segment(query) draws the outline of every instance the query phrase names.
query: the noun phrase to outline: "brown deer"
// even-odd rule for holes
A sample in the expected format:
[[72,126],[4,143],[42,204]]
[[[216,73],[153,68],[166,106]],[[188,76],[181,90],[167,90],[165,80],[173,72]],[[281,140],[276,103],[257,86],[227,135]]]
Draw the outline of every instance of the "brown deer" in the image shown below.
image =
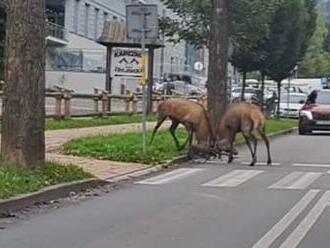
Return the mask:
[[[179,151],[183,149],[189,141],[189,155],[191,156],[192,151],[192,147],[193,135],[195,133],[197,144],[200,145],[208,146],[209,144],[213,145],[215,140],[206,111],[203,105],[199,103],[191,101],[179,99],[171,99],[163,102],[158,106],[157,113],[158,118],[157,123],[152,133],[151,144],[157,131],[166,119],[169,118],[172,122],[169,130],[172,136]],[[187,129],[189,134],[187,140],[181,147],[176,136],[175,135],[175,131],[180,123]]]
[[[271,159],[269,141],[265,133],[265,124],[266,120],[261,110],[258,106],[249,103],[243,102],[230,104],[226,111],[220,124],[217,131],[218,141],[218,145],[220,150],[225,151],[229,153],[228,163],[231,163],[233,160],[233,155],[234,151],[233,146],[235,139],[237,133],[241,132],[251,153],[252,157],[252,161],[250,166],[254,166],[257,159],[256,155],[257,149],[257,142],[258,140],[256,136],[259,134],[266,144],[268,157],[267,164],[271,166]],[[253,148],[252,146],[250,141],[254,142],[253,143]]]

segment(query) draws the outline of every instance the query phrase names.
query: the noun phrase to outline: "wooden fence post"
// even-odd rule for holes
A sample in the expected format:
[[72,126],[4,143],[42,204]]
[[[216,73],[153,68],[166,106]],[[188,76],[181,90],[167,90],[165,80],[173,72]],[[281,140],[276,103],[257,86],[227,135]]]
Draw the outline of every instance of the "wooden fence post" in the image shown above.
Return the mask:
[[133,94],[132,99],[132,110],[133,114],[137,114],[138,110],[138,99],[136,95],[137,94]]
[[94,89],[94,109],[96,114],[98,115],[99,113],[99,98],[98,89]]
[[55,95],[55,118],[53,119],[58,120],[62,119],[62,102],[63,94],[61,93]]
[[70,119],[71,117],[71,101],[72,97],[70,92],[68,91],[67,90],[64,94],[64,118],[66,119]]
[[107,107],[108,103],[108,96],[106,92],[102,92],[101,100],[102,102],[102,117],[105,117],[107,115],[108,111],[107,112],[108,106]]
[[126,98],[125,101],[125,112],[128,112],[129,114],[130,110],[130,106],[131,98],[129,97],[130,98]]

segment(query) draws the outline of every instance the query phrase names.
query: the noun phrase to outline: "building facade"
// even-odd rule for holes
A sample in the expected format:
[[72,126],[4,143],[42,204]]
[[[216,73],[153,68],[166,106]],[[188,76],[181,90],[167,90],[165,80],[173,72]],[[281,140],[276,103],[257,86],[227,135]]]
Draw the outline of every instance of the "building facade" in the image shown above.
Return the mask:
[[[46,0],[47,26],[47,69],[46,74],[47,88],[56,85],[72,89],[79,92],[89,93],[93,92],[93,87],[104,89],[105,85],[105,71],[106,51],[105,47],[97,43],[97,39],[101,36],[105,21],[115,20],[125,22],[125,6],[132,2],[129,0]],[[175,45],[165,42],[165,47],[155,51],[155,63],[154,70],[156,79],[161,77],[163,74],[172,72],[181,73],[187,71],[186,50],[185,42]],[[146,0],[145,3],[154,3],[158,5],[159,15],[172,15],[163,5],[160,0]],[[122,79],[119,82],[113,81],[114,93],[119,93],[120,86],[124,83]],[[133,82],[124,80],[131,92],[137,85],[137,79]]]

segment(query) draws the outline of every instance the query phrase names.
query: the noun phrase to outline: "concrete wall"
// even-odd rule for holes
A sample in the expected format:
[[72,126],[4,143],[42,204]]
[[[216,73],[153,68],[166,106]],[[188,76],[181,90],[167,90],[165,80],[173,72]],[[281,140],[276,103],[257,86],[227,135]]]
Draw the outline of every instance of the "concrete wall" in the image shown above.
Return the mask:
[[106,88],[105,87],[105,74],[99,73],[66,72],[60,71],[46,71],[46,87],[50,88],[55,85],[71,89],[78,93],[93,93],[93,89],[94,87],[102,89]]
[[[74,72],[52,71],[46,71],[46,87],[50,88],[55,85],[74,90],[77,93],[85,93],[90,94],[94,92],[94,87],[100,89],[105,89],[105,79],[106,75],[102,73],[92,73]],[[125,91],[128,90],[132,92],[136,91],[138,84],[138,80],[134,78],[129,79],[129,78],[125,79],[121,78],[115,78],[112,83],[113,87],[113,94],[121,94],[121,88],[124,87]]]

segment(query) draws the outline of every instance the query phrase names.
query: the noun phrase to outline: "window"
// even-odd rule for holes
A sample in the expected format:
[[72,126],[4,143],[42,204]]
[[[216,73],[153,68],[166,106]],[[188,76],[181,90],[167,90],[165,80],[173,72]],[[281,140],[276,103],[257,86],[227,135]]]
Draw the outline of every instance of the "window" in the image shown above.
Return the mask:
[[98,25],[99,19],[99,9],[95,8],[95,17],[94,30],[95,34],[94,32],[94,38],[97,39],[98,37],[98,31],[99,23]]
[[104,24],[108,19],[109,14],[106,12],[104,12]]
[[73,32],[78,33],[79,14],[80,0],[75,0],[74,4],[75,6],[74,5],[73,21]]
[[84,33],[87,38],[89,34],[88,35],[89,25],[89,12],[90,6],[89,4],[85,4],[85,13],[84,32]]
[[114,21],[118,19],[118,17],[117,16],[113,16],[113,19]]

